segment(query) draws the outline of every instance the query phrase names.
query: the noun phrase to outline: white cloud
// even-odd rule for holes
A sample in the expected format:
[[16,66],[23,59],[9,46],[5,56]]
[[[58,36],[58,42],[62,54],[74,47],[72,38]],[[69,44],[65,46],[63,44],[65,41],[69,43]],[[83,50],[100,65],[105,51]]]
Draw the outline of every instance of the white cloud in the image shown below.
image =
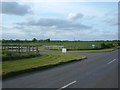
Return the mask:
[[[25,26],[21,29],[22,28],[10,27],[5,27],[3,31],[3,38],[6,39],[14,38],[15,39],[32,39],[34,37],[38,39],[45,39],[49,38],[53,40],[75,40],[73,39],[78,40],[99,40],[104,39],[102,40],[113,39],[117,39],[117,34],[118,32],[106,30],[91,30],[93,29],[89,30],[72,30],[74,29],[64,30],[64,31],[59,28],[58,30],[58,28],[54,28],[54,29],[50,27],[33,26],[32,26]],[[7,29],[9,30],[4,30]]]
[[[85,3],[81,2],[83,3],[78,2],[78,3],[73,2],[75,3],[67,2],[59,2],[61,3],[57,2],[41,2],[39,3],[33,2],[29,5],[31,5],[33,9],[36,14],[40,15],[45,14],[43,15],[48,14],[54,13],[52,14],[66,15],[72,12],[86,14],[89,16],[90,15],[95,15],[99,16],[103,13],[100,13],[105,11],[101,11],[99,7],[96,7],[96,9],[93,5],[93,7],[89,5],[85,5]],[[100,10],[97,10],[98,9]]]
[[79,13],[69,13],[67,17],[69,20],[73,20],[80,19],[84,16],[83,15]]

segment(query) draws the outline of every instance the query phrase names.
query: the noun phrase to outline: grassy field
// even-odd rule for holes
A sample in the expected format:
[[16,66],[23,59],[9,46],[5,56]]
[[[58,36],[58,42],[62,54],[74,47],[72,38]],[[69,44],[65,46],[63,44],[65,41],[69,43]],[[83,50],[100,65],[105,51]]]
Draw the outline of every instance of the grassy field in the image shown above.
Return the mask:
[[[119,47],[115,47],[111,48],[104,49],[96,50],[69,50],[66,52],[106,52],[115,50]],[[40,52],[63,52],[60,50],[55,50],[43,49],[39,49]]]
[[86,44],[98,44],[105,43],[106,44],[115,43],[117,42],[110,41],[106,42],[108,41],[67,41],[65,42],[66,41],[62,42],[57,41],[59,42],[55,41],[50,41],[52,42],[18,42],[20,43],[16,42],[4,42],[1,44],[8,45],[73,45]]
[[112,51],[118,49],[116,48],[107,48],[109,49],[105,49],[95,50],[75,50],[71,51],[73,50],[67,52],[107,52]]
[[[50,41],[52,42],[22,42],[16,43],[18,42],[13,42],[9,43],[11,42],[1,43],[4,45],[32,45],[41,47],[42,46],[53,46],[54,45],[63,46],[68,49],[75,49],[73,50],[78,49],[93,49],[92,45],[94,44],[96,49],[102,48],[101,45],[103,43],[107,45],[110,44],[114,44],[117,42],[108,41],[110,42],[104,41],[75,41],[61,42],[57,41],[59,42],[55,41]],[[53,48],[48,48],[51,49],[55,49]]]
[[31,71],[35,69],[41,68],[45,66],[52,66],[63,63],[72,61],[76,60],[80,60],[86,58],[86,56],[71,55],[57,54],[40,54],[42,55],[37,57],[26,59],[22,59],[11,61],[6,61],[2,62],[2,73],[3,77],[9,75],[11,75],[23,72]]

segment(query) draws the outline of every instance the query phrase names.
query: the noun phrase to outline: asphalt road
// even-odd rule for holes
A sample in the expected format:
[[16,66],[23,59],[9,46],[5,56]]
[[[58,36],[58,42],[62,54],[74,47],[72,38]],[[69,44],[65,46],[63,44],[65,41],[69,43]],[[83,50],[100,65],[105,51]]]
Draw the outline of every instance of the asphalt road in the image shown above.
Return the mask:
[[68,88],[118,88],[118,50],[116,50],[111,52],[97,53],[68,53],[71,54],[85,55],[89,58],[88,59],[63,65],[52,68],[47,70],[41,71],[36,72],[22,75],[17,77],[11,78],[3,81],[3,88],[55,88],[59,89]]

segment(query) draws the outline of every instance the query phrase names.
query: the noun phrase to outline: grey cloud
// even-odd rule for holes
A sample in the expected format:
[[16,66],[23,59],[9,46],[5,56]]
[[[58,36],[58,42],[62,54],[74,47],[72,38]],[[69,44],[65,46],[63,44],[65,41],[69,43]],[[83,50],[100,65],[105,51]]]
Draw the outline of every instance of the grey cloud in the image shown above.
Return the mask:
[[27,14],[31,12],[31,11],[30,7],[26,5],[22,5],[16,2],[0,2],[0,6],[2,6],[2,11],[0,13],[12,15],[17,15],[22,16]]
[[104,22],[110,25],[114,26],[118,25],[118,20],[114,18],[109,19],[103,20]]
[[26,23],[24,22],[21,23],[17,23],[17,25],[21,25],[24,26],[25,25],[30,26],[28,25],[33,26],[37,26],[50,27],[55,26],[56,28],[63,29],[89,29],[93,27],[91,27],[86,25],[80,24],[82,23],[77,23],[67,20],[60,19],[54,18],[44,18],[37,20],[38,21],[33,20]]
[[[103,20],[106,23],[110,25],[115,26],[118,25],[118,12],[115,11],[114,12],[109,12],[105,14],[105,16],[106,18]],[[106,16],[107,16],[107,17]]]

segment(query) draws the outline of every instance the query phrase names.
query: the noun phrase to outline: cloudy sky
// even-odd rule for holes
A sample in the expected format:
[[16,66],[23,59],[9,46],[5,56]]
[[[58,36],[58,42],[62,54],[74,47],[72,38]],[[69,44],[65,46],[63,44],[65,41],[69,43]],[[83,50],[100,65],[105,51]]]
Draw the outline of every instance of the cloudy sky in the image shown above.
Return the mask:
[[116,2],[2,2],[1,1],[0,6],[2,5],[2,11],[0,11],[0,13],[2,16],[2,22],[0,25],[1,28],[2,26],[2,38],[5,39],[29,39],[27,40],[34,38],[41,39],[45,39],[49,38],[53,40],[113,40],[118,38],[118,21],[118,17],[117,19],[118,13],[118,3]]

